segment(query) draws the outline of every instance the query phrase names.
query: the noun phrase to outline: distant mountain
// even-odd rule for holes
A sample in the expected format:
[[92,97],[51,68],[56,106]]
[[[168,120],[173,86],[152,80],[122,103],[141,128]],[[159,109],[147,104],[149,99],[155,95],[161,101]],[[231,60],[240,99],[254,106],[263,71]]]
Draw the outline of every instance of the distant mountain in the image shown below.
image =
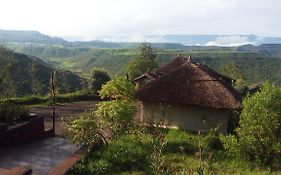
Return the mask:
[[250,45],[245,45],[237,47],[236,51],[241,52],[255,52],[265,56],[279,58],[281,58],[281,44],[262,44],[258,46]]
[[258,52],[264,55],[274,57],[281,58],[281,44],[261,44],[263,45],[259,45],[257,48]]
[[26,55],[18,53],[8,50],[3,47],[0,47],[0,96],[5,96],[5,89],[12,89],[14,94],[17,96],[22,96],[34,93],[36,91],[37,94],[47,94],[49,91],[49,83],[51,72],[56,70],[57,86],[59,91],[64,92],[73,92],[77,90],[82,88],[83,80],[77,75],[69,71],[57,70],[36,57]]
[[[118,48],[122,49],[129,48],[136,48],[140,45],[140,41],[139,43],[135,42],[107,42],[98,40],[94,40],[94,41],[83,42],[79,41],[73,42],[72,45],[78,47],[86,47],[103,48]],[[152,47],[156,48],[167,49],[184,49],[187,47],[182,44],[175,43],[171,43],[165,42],[167,43],[162,43],[158,42],[160,43],[151,43]]]
[[115,43],[117,42],[130,43],[135,42],[133,43],[145,42],[143,41],[154,43],[178,43],[187,46],[237,46],[250,44],[255,45],[259,45],[264,43],[273,44],[281,44],[281,37],[265,37],[254,35],[149,35],[145,36],[142,36],[135,38],[135,36],[97,36],[92,38],[95,40],[107,42],[111,42]]
[[37,31],[31,31],[9,30],[0,30],[0,43],[6,44],[9,43],[19,43],[28,45],[37,44],[58,45],[62,45],[72,47],[80,47],[103,48],[136,48],[142,42],[151,42],[153,47],[167,49],[183,49],[187,46],[223,46],[232,47],[244,45],[279,44],[281,44],[281,37],[265,37],[254,35],[150,35],[137,37],[133,36],[101,36],[93,37],[93,41],[73,41],[75,40],[79,40],[79,37],[73,37],[77,39],[75,39],[68,37],[65,38],[67,39],[71,38],[69,41],[56,37],[51,37],[47,35],[42,34]]
[[[139,42],[131,42],[133,38],[125,37],[117,37],[113,38],[107,37],[99,37],[92,41],[78,41],[72,42],[57,38],[50,37],[34,31],[1,31],[0,32],[0,42],[4,43],[6,47],[17,52],[23,53],[27,55],[15,53],[16,58],[24,60],[29,59],[24,63],[18,64],[17,69],[22,72],[15,74],[25,76],[24,80],[16,77],[17,87],[27,90],[25,91],[31,93],[31,86],[25,83],[32,80],[27,76],[30,62],[34,61],[42,66],[41,70],[47,70],[39,81],[47,87],[51,71],[54,69],[38,58],[40,58],[49,63],[57,68],[61,68],[80,73],[85,74],[89,73],[92,68],[100,68],[106,70],[112,75],[122,75],[128,62],[132,59],[136,57]],[[214,68],[217,69],[219,65],[224,64],[230,61],[235,61],[240,67],[248,83],[254,83],[269,80],[281,84],[281,71],[280,67],[281,63],[281,43],[281,38],[275,37],[261,37],[254,35],[164,35],[162,36],[147,36],[147,41],[144,37],[144,41],[152,42],[152,47],[154,47],[157,57],[157,61],[161,64],[166,62],[179,53],[186,55],[191,54],[193,58]],[[81,87],[81,81],[77,75],[70,72],[64,71],[68,78],[64,79],[60,76],[60,82],[70,82],[59,86],[63,86],[71,90]],[[1,66],[7,63],[0,62],[0,72],[4,72]]]
[[[39,46],[35,44],[54,45],[61,45],[73,47],[82,47],[103,48],[136,48],[141,43],[131,42],[106,42],[97,40],[85,42],[81,41],[69,42],[61,38],[55,37],[51,37],[47,35],[45,35],[37,31],[31,31],[9,30],[1,30],[0,28],[0,43],[5,44],[25,44],[27,48],[27,46],[34,47]],[[153,43],[153,47],[162,48],[182,48],[186,47],[181,44],[171,43]],[[61,51],[64,52],[66,51]]]
[[68,44],[68,42],[61,38],[55,37],[51,37],[47,35],[45,35],[37,31],[30,31],[12,30],[1,30],[0,28],[0,43],[23,43],[28,44],[35,43],[40,44],[38,43],[45,44]]

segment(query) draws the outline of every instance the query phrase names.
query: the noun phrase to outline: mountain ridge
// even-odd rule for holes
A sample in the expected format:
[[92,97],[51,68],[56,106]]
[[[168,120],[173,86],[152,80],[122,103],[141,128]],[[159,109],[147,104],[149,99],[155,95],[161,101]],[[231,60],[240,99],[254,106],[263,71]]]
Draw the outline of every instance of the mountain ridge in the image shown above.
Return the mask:
[[0,29],[0,42],[5,43],[10,43],[15,42],[29,44],[35,43],[59,45],[75,46],[80,45],[90,47],[95,47],[100,48],[104,47],[109,48],[128,48],[137,47],[138,44],[145,41],[151,43],[156,47],[163,48],[167,48],[166,44],[167,45],[173,48],[178,47],[178,48],[186,46],[238,46],[250,44],[254,45],[269,44],[281,44],[281,37],[266,37],[254,35],[253,34],[247,35],[210,35],[206,34],[198,35],[188,35],[182,34],[174,35],[170,34],[166,35],[146,35],[134,38],[136,36],[98,36],[89,41],[68,41],[62,37],[51,37],[47,35],[43,34],[38,31],[18,30],[6,30]]
[[83,84],[83,79],[79,76],[69,71],[63,70],[59,70],[49,65],[37,57],[25,55],[25,54],[14,52],[3,47],[0,47],[0,96],[4,96],[5,94],[4,92],[8,90],[9,92],[9,88],[13,89],[13,95],[18,96],[24,96],[29,94],[33,94],[36,90],[36,95],[47,94],[49,91],[49,84],[50,76],[53,71],[56,71],[57,87],[60,92],[73,92],[82,88]]

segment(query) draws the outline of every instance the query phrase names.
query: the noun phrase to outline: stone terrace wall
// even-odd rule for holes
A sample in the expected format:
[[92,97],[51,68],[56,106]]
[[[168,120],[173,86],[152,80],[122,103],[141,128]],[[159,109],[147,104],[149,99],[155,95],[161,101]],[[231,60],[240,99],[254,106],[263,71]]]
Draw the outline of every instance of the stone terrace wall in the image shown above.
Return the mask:
[[44,121],[43,117],[33,117],[26,121],[15,125],[9,126],[7,126],[3,124],[0,124],[0,147],[12,146],[31,141],[45,137],[44,126]]

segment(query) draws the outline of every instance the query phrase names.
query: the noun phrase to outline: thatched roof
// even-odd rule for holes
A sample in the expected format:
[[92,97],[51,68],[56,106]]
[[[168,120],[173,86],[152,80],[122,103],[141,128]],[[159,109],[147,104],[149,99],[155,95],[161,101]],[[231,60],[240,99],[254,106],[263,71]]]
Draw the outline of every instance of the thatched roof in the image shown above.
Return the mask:
[[187,62],[188,59],[180,55],[178,56],[170,61],[170,62],[158,68],[157,67],[157,71],[163,73],[163,74],[167,74],[171,72],[179,67],[183,64]]
[[198,63],[191,62],[191,60],[188,60],[183,57],[177,57],[169,63],[157,69],[157,71],[162,72],[163,75],[148,83],[136,91],[136,97],[142,101],[149,102],[153,102],[169,104],[173,104],[196,105],[215,108],[230,109],[237,109],[241,108],[241,98],[238,92],[232,88],[229,84],[226,83],[227,77],[223,76],[206,66]]

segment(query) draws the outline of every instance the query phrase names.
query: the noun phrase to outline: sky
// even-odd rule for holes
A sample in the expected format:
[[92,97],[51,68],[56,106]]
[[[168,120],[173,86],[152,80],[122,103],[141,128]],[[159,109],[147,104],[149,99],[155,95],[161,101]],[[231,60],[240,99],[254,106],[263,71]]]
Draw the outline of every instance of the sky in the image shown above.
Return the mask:
[[255,34],[261,36],[281,36],[281,9],[280,0],[0,0],[1,5],[0,16],[0,29],[27,30],[35,30],[53,36],[66,36],[83,37],[85,40],[92,39],[96,36],[130,36],[136,39],[140,38],[145,35],[185,34]]

